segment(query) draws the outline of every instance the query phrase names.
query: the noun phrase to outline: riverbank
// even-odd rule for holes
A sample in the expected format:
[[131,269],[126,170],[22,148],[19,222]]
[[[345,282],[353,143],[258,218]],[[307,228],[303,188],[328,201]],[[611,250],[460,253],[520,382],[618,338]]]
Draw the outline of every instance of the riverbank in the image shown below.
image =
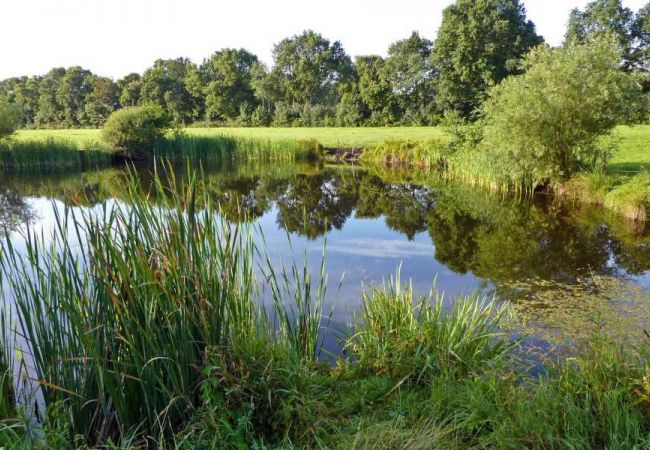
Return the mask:
[[[369,164],[410,165],[438,171],[445,177],[492,191],[527,195],[540,188],[541,180],[533,180],[527,173],[515,174],[492,158],[489,152],[476,153],[469,148],[449,149],[450,137],[439,127],[402,127],[395,128],[188,128],[182,136],[170,137],[158,145],[157,153],[166,157],[205,157],[252,160],[283,161],[317,159],[327,149],[328,157],[335,162],[357,162],[361,160]],[[616,149],[609,161],[607,175],[578,175],[564,183],[545,187],[566,201],[599,205],[628,221],[643,223],[650,217],[650,126],[620,127],[615,131]],[[5,170],[16,168],[68,166],[83,168],[88,166],[86,159],[96,166],[111,164],[106,151],[101,149],[99,130],[24,130],[19,132],[14,144],[21,152],[0,151],[0,159]],[[29,154],[30,145],[45,147],[45,151]],[[75,145],[85,152],[70,151]]]

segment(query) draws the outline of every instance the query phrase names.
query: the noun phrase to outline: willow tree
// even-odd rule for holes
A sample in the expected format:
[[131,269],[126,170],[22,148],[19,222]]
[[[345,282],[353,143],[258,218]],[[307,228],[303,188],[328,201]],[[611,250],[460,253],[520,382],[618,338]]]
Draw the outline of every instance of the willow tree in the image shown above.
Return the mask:
[[526,57],[523,67],[526,72],[520,76],[510,77],[491,90],[491,96],[484,106],[484,113],[487,124],[482,150],[494,154],[502,169],[531,176],[536,182],[557,181],[567,178],[578,171],[595,169],[607,161],[606,148],[599,146],[600,139],[610,133],[614,127],[631,119],[642,98],[641,90],[632,75],[620,70],[621,51],[613,39],[600,38],[583,45],[573,43],[561,48],[538,47]]

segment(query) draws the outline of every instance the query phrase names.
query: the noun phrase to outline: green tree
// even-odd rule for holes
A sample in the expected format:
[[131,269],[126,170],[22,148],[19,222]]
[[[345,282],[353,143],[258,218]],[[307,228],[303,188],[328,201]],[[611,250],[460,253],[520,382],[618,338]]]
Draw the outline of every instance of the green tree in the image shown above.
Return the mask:
[[8,103],[0,102],[0,139],[7,138],[13,134],[20,124],[21,120],[21,110],[20,106],[14,103]]
[[392,44],[389,48],[385,66],[387,79],[400,108],[403,121],[407,124],[426,124],[432,113],[432,104],[434,97],[434,76],[435,72],[432,62],[431,55],[433,42],[421,37],[416,31],[410,37]]
[[519,72],[520,60],[532,48],[542,43],[543,39],[537,35],[534,24],[526,18],[525,8],[519,0],[459,0],[444,10],[442,24],[435,42],[432,59],[438,73],[437,82],[437,102],[442,111],[458,111],[463,117],[470,118],[475,116],[490,86],[497,84],[508,76]]
[[119,103],[122,107],[131,106],[138,106],[141,102],[142,78],[138,73],[131,73],[118,81],[117,84],[120,91]]
[[361,56],[356,58],[356,67],[358,75],[358,87],[359,95],[367,111],[367,121],[369,125],[387,125],[392,124],[398,120],[399,114],[397,102],[393,93],[391,85],[387,75],[386,63],[384,59],[379,56]]
[[273,79],[277,80],[283,92],[283,100],[292,104],[326,104],[333,105],[338,102],[338,85],[343,82],[349,81],[353,75],[353,66],[350,58],[345,52],[340,42],[336,41],[332,43],[314,31],[306,31],[301,34],[285,39],[275,46],[273,54],[274,58]]
[[40,77],[32,77],[30,78],[22,76],[0,81],[0,102],[10,103],[14,103],[20,106],[21,110],[21,126],[28,126],[33,124],[38,106],[39,95],[38,90],[38,85],[40,81]]
[[633,59],[635,62],[637,68],[645,72],[650,72],[650,1],[637,13],[633,27],[633,33],[636,41]]
[[65,127],[72,127],[85,126],[89,124],[86,112],[85,105],[87,96],[92,92],[92,80],[93,76],[91,72],[78,66],[74,66],[67,69],[65,73],[61,79],[56,91],[56,103],[61,107],[62,120],[61,124]]
[[110,115],[113,112],[119,108],[119,97],[120,91],[118,85],[110,78],[94,76],[92,80],[92,91],[87,95],[85,107],[89,125],[97,127],[102,126]]
[[196,97],[192,95],[187,85],[187,78],[190,73],[198,69],[189,59],[183,58],[176,59],[155,61],[154,66],[146,71],[142,77],[141,101],[154,103],[165,109],[175,122],[184,124],[190,122],[198,117],[197,105],[198,101]]
[[207,120],[226,120],[231,121],[237,119],[243,104],[253,109],[256,105],[255,91],[252,85],[253,73],[259,62],[257,56],[243,49],[225,49],[217,52],[208,59],[204,61],[199,70],[201,80],[204,86],[206,116]]
[[538,47],[524,61],[525,74],[507,79],[492,89],[490,98],[484,106],[485,117],[489,126],[485,128],[484,151],[494,153],[502,170],[517,171],[531,176],[538,182],[565,179],[580,170],[591,169],[606,161],[606,156],[598,146],[599,138],[608,134],[615,126],[627,121],[641,97],[640,88],[631,75],[619,70],[620,52],[615,42],[610,39],[601,38],[584,45],[573,43],[558,49]]
[[624,7],[621,0],[595,0],[590,3],[582,10],[576,8],[571,11],[565,39],[566,43],[574,42],[585,43],[595,37],[601,37],[605,35],[611,35],[616,39],[622,54],[623,67],[629,71],[634,70],[637,65],[635,48],[637,44],[635,16],[634,12],[628,8]]
[[63,107],[57,102],[57,92],[62,79],[66,72],[65,68],[54,68],[44,76],[39,84],[38,93],[39,99],[37,112],[35,116],[35,124],[40,127],[53,127],[60,126],[63,120]]

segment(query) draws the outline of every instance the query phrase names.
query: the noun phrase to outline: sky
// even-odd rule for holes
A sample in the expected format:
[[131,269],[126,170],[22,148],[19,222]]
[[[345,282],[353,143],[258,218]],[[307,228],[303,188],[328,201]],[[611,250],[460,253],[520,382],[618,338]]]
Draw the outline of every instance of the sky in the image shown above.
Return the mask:
[[[188,57],[198,63],[218,49],[227,47],[244,48],[256,54],[267,64],[271,64],[273,45],[284,38],[308,29],[318,31],[331,40],[339,40],[350,55],[384,54],[391,43],[409,36],[414,29],[433,41],[442,19],[442,10],[454,0],[181,0],[3,0],[0,9],[0,79],[22,75],[44,74],[52,68],[79,65],[101,75],[119,78],[131,72],[142,72],[158,58]],[[555,45],[562,41],[570,9],[587,5],[588,0],[524,0],[528,15],[548,42]],[[637,11],[647,0],[623,0],[624,5]]]

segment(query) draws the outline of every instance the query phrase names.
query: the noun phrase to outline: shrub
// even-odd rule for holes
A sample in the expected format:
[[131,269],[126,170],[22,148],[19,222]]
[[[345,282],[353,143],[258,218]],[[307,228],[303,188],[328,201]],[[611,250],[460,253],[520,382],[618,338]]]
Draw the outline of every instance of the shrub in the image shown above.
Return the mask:
[[117,152],[131,158],[142,158],[153,153],[155,143],[163,139],[166,131],[170,126],[171,122],[169,117],[160,106],[152,104],[146,104],[138,107],[126,107],[111,114],[102,131],[104,140]]
[[2,139],[12,135],[19,126],[21,119],[21,115],[20,106],[13,104],[4,104],[0,103],[0,139]]
[[569,178],[573,173],[607,164],[607,150],[602,148],[600,138],[606,135],[617,125],[632,119],[642,98],[640,87],[630,75],[620,70],[621,55],[615,44],[608,39],[597,39],[586,45],[571,44],[562,48],[539,47],[531,52],[524,61],[525,74],[509,78],[491,90],[489,100],[485,103],[483,111],[489,126],[485,129],[484,151],[497,154],[502,165],[528,173],[541,182],[556,181]]

